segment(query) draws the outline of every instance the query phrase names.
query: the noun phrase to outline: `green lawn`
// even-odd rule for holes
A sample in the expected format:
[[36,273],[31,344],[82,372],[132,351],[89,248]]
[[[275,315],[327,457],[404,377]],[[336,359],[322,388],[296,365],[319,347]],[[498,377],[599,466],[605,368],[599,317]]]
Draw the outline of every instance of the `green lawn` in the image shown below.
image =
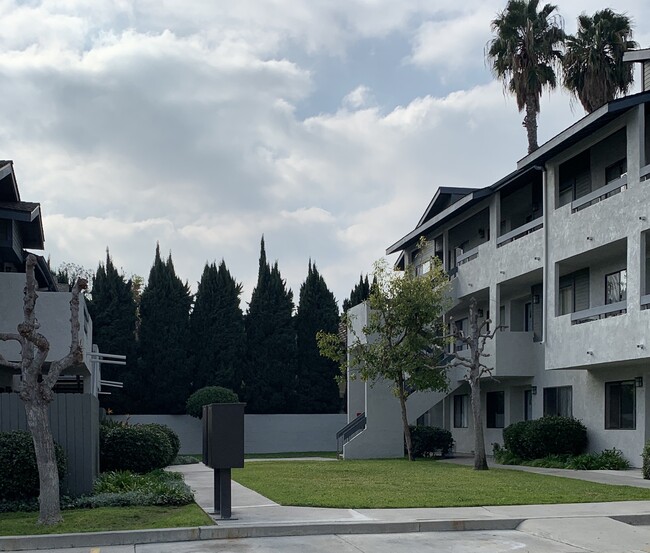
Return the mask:
[[44,527],[37,524],[38,513],[0,513],[0,536],[43,534],[52,534],[106,531],[206,526],[214,524],[212,519],[194,503],[180,507],[159,507],[155,506],[141,507],[104,507],[95,509],[63,510],[64,522],[53,527]]
[[650,489],[598,484],[579,480],[501,469],[492,469],[488,471],[475,471],[469,467],[428,460],[409,462],[405,460],[362,460],[333,462],[302,461],[265,463],[248,463],[244,469],[233,469],[233,478],[240,483],[283,505],[347,508],[382,508],[437,507],[599,502],[631,500],[650,500]]

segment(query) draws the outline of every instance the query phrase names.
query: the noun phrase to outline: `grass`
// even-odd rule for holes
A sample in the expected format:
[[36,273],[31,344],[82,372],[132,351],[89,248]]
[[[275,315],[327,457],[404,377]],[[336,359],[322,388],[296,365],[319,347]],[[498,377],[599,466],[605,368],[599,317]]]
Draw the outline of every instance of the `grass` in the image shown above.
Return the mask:
[[204,526],[214,524],[210,517],[194,503],[180,507],[105,507],[93,509],[63,510],[64,521],[59,525],[45,527],[37,524],[38,513],[28,512],[0,513],[0,536],[51,534],[129,530]]
[[324,463],[312,461],[295,462],[250,463],[243,469],[233,469],[233,478],[240,483],[283,505],[344,508],[387,508],[440,507],[601,502],[633,500],[650,500],[650,489],[600,484],[584,481],[504,469],[492,469],[488,471],[475,471],[469,467],[428,460],[413,462],[402,460],[362,460]]

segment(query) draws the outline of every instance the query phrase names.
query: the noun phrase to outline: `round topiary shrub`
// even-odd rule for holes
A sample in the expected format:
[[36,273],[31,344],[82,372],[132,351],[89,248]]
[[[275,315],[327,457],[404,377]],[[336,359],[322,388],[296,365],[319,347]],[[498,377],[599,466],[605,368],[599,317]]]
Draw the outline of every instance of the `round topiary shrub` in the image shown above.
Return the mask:
[[172,456],[172,446],[166,432],[157,427],[160,425],[136,425],[117,426],[105,429],[100,435],[100,466],[102,471],[117,470],[129,470],[139,473],[146,473],[168,465]]
[[529,459],[530,447],[528,443],[528,438],[530,434],[530,428],[533,420],[516,422],[506,427],[503,431],[504,448],[516,457],[523,459]]
[[218,386],[210,386],[199,389],[188,398],[186,406],[186,410],[188,414],[196,418],[202,418],[202,412],[203,406],[215,403],[239,403],[239,398],[235,392],[226,388]]
[[150,423],[143,426],[149,426],[155,428],[164,433],[167,437],[169,441],[171,448],[171,455],[167,462],[165,466],[169,465],[175,460],[178,455],[180,448],[181,443],[179,437],[176,432],[166,425],[162,424],[154,423]]
[[[12,431],[0,433],[0,500],[10,501],[36,497],[39,495],[39,479],[35,453],[31,433],[26,431]],[[60,482],[65,475],[66,467],[66,457],[62,448],[55,442],[55,453]]]
[[516,456],[527,460],[540,459],[552,455],[579,455],[586,450],[588,441],[586,428],[582,422],[571,417],[551,416],[546,416],[539,419],[514,423],[505,429],[503,433],[505,448]]

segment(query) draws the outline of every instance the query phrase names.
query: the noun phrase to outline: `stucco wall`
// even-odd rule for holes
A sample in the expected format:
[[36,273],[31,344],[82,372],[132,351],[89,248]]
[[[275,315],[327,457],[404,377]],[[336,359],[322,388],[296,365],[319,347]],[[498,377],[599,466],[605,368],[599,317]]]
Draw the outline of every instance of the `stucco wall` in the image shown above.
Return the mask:
[[[298,415],[245,415],[245,453],[266,453],[320,451],[336,451],[336,434],[347,422],[345,414],[300,414]],[[194,454],[202,452],[202,421],[187,415],[112,415],[107,418],[115,420],[128,420],[130,424],[158,423],[167,425],[177,433],[181,440],[181,454]]]

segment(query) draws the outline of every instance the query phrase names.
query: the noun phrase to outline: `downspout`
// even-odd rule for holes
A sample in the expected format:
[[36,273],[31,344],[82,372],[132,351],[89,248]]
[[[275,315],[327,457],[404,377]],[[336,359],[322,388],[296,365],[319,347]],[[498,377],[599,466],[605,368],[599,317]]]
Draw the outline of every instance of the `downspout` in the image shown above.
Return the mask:
[[547,334],[548,304],[548,215],[547,172],[545,166],[538,168],[542,170],[543,188],[542,192],[543,194],[543,255],[543,282],[542,295],[543,299],[542,338],[541,343],[545,345]]

